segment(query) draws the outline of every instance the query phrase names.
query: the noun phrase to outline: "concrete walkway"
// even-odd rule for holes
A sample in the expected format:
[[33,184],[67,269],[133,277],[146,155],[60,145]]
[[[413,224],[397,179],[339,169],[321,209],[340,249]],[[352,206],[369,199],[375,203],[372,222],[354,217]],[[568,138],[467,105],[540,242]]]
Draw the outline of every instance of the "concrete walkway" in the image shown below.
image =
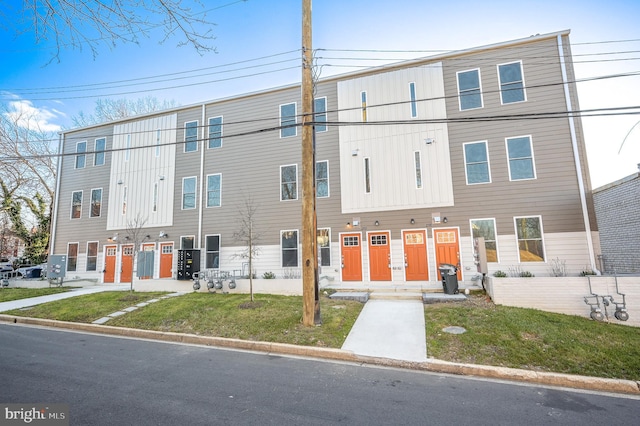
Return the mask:
[[130,289],[129,285],[97,285],[94,286],[72,289],[66,292],[30,298],[16,300],[4,302],[0,302],[0,312],[4,312],[16,309],[20,309],[41,304],[83,295],[88,294],[92,294],[107,291],[122,291]]
[[391,300],[375,299],[367,301],[342,347],[343,350],[347,350],[359,355],[388,358],[392,359],[417,362],[427,361],[426,337],[424,315],[424,306],[421,300]]

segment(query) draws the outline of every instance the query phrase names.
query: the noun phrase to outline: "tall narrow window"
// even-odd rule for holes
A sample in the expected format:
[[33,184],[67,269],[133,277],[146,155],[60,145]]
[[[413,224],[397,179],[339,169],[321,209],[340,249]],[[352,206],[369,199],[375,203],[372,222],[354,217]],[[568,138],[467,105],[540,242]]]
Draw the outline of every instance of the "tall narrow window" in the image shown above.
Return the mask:
[[285,166],[280,166],[280,173],[281,177],[280,181],[281,187],[281,201],[292,200],[297,200],[297,165],[289,165]]
[[217,207],[221,206],[221,174],[216,174],[212,175],[207,175],[207,207]]
[[157,128],[156,132],[155,151],[155,156],[158,157],[160,156],[161,138],[161,130]]
[[182,236],[180,242],[181,240],[181,249],[185,250],[189,250],[194,249],[195,245],[195,237],[193,236]]
[[322,198],[329,197],[329,188],[328,161],[320,161],[316,163],[316,188],[317,198]]
[[222,145],[222,134],[223,130],[222,126],[223,116],[209,118],[209,123],[208,132],[209,130],[208,148],[220,148]]
[[67,253],[67,271],[73,272],[77,270],[77,263],[79,247],[79,243],[69,243]]
[[153,191],[152,208],[152,212],[155,213],[157,212],[158,202],[158,183],[156,182],[155,181]]
[[417,113],[417,106],[416,91],[415,84],[416,83],[413,82],[409,83],[410,104],[411,110],[411,116],[412,118],[416,118],[418,114]]
[[102,188],[96,189],[91,189],[91,202],[90,217],[101,217],[102,192]]
[[128,187],[126,186],[123,187],[122,200],[122,215],[126,215],[127,210],[128,192]]
[[532,217],[518,217],[514,218],[519,250],[519,262],[543,262],[545,259],[541,216],[534,216]]
[[87,242],[87,256],[86,271],[96,271],[97,269],[98,242]]
[[326,96],[321,98],[316,98],[314,104],[314,120],[316,123],[315,128],[316,132],[323,132],[327,131],[327,125],[325,124],[327,121],[327,108],[326,106],[327,100]]
[[498,65],[498,70],[500,85],[502,104],[521,102],[526,100],[526,96],[524,86],[524,79],[522,69],[522,62],[518,61],[513,63]]
[[361,104],[362,122],[367,122],[367,95],[366,91],[362,91],[361,94]]
[[105,161],[106,138],[100,138],[95,140],[94,166],[99,166],[104,165]]
[[487,147],[487,143],[483,142],[463,143],[466,179],[468,185],[472,184],[487,183],[491,182]]
[[219,269],[220,247],[220,235],[210,235],[206,237],[205,243],[206,247],[206,258],[205,260],[206,264],[206,268],[212,268]]
[[480,72],[479,68],[473,70],[457,72],[457,78],[459,98],[459,106],[460,110],[465,110],[479,108],[483,108],[483,103],[481,91]]
[[298,230],[290,230],[288,231],[281,231],[281,240],[282,262],[282,267],[298,267]]
[[86,141],[84,141],[76,144],[76,154],[77,154],[75,158],[75,168],[78,169],[84,168],[86,163]]
[[127,134],[126,142],[125,159],[126,162],[130,161],[131,151],[131,135],[129,134]]
[[415,151],[414,153],[415,171],[416,183],[416,187],[417,189],[421,189],[423,185],[422,184],[422,173],[421,156],[421,152],[419,151]]
[[370,159],[368,158],[364,158],[364,175],[365,193],[369,193],[371,192],[370,173]]
[[331,246],[330,233],[330,228],[317,228],[317,243],[319,254],[320,262],[320,266],[331,266],[331,251],[330,244]]
[[496,235],[495,219],[491,218],[489,219],[474,219],[470,220],[472,235],[473,238],[477,238],[481,237],[484,238],[487,262],[498,262],[498,257]]
[[83,191],[74,191],[72,194],[71,217],[73,219],[77,219],[81,218],[82,205]]
[[192,209],[196,209],[196,195],[197,177],[189,177],[183,178],[182,201],[182,210]]
[[281,138],[289,137],[297,135],[296,118],[296,102],[288,104],[284,104],[280,106],[280,127],[281,125],[280,134]]
[[536,179],[532,146],[530,136],[523,136],[521,137],[510,138],[506,139],[508,160],[508,166],[511,181],[519,180]]
[[193,121],[185,123],[185,127],[184,138],[185,139],[184,152],[192,152],[197,151],[198,147],[198,121]]

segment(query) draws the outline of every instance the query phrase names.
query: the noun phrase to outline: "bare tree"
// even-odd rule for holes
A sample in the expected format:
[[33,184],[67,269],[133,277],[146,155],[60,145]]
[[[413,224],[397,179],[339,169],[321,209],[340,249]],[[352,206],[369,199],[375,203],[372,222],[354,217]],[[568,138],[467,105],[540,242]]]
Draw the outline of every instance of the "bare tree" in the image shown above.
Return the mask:
[[[21,2],[21,6],[17,6],[11,2],[3,2],[0,6],[0,19],[5,21],[5,26],[13,26],[18,35],[26,33],[32,34],[37,44],[49,40],[54,41],[55,51],[51,60],[60,60],[61,50],[89,48],[93,56],[97,56],[100,45],[114,46],[120,43],[139,43],[141,37],[149,37],[152,32],[159,30],[163,32],[161,43],[175,36],[181,37],[177,46],[190,45],[200,53],[216,50],[209,43],[215,39],[211,29],[214,24],[207,19],[205,7],[201,1],[195,0],[187,4],[180,0],[112,0],[108,2],[97,0],[64,1],[60,0],[34,0]],[[14,22],[9,22],[9,17],[16,16],[22,18]]]
[[127,222],[125,240],[133,245],[133,248],[131,256],[132,264],[132,270],[130,286],[130,291],[133,292],[134,273],[136,270],[136,259],[138,250],[144,242],[149,241],[151,237],[147,230],[144,229],[147,222],[146,218],[143,219],[139,212],[134,219]]
[[257,207],[254,201],[250,198],[244,198],[243,205],[238,208],[237,230],[233,233],[233,239],[243,246],[243,250],[234,256],[248,260],[249,268],[250,297],[252,302],[254,301],[253,286],[253,260],[260,254],[260,249],[257,245],[262,235],[256,231],[255,218],[256,220]]
[[175,100],[167,101],[168,100],[160,101],[157,97],[148,96],[134,100],[124,98],[116,99],[97,99],[93,115],[82,112],[71,118],[74,126],[81,127],[123,119],[131,116],[145,114],[177,107]]

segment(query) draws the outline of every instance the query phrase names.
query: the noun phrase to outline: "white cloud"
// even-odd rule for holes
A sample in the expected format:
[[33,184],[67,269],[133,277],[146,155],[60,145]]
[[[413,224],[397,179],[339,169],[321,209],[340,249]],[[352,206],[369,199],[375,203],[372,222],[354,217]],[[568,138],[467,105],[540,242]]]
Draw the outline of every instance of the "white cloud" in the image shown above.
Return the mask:
[[57,110],[44,107],[35,107],[32,102],[28,100],[17,100],[15,101],[10,101],[8,107],[8,111],[4,114],[9,118],[17,123],[20,127],[34,130],[36,129],[49,132],[57,132],[62,129],[60,125],[54,123],[54,121],[65,115]]

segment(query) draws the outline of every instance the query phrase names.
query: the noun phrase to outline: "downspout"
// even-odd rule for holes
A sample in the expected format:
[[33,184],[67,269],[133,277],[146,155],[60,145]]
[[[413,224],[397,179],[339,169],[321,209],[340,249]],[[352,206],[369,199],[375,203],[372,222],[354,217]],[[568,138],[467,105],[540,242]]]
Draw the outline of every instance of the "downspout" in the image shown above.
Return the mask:
[[205,120],[206,108],[205,104],[202,105],[201,126],[201,132],[198,132],[199,136],[198,147],[202,141],[201,150],[200,168],[199,185],[200,192],[199,199],[198,226],[198,243],[197,247],[202,249],[202,233],[203,213],[204,181],[204,174],[205,140],[204,136],[205,134]]
[[569,114],[568,118],[569,122],[574,159],[576,167],[580,195],[580,199],[583,213],[583,218],[586,234],[591,266],[593,271],[600,275],[601,273],[596,267],[594,250],[588,213],[583,175],[579,154],[574,118],[567,76],[565,60],[562,41],[562,35],[557,35],[558,47],[566,104]]
[[60,190],[61,173],[62,161],[62,152],[63,148],[62,137],[62,133],[59,133],[59,142],[57,163],[56,182],[56,188],[53,201],[52,199],[53,207],[53,211],[51,221],[50,230],[49,251],[49,255],[54,254],[53,252],[55,241],[55,232],[57,224],[58,206]]

